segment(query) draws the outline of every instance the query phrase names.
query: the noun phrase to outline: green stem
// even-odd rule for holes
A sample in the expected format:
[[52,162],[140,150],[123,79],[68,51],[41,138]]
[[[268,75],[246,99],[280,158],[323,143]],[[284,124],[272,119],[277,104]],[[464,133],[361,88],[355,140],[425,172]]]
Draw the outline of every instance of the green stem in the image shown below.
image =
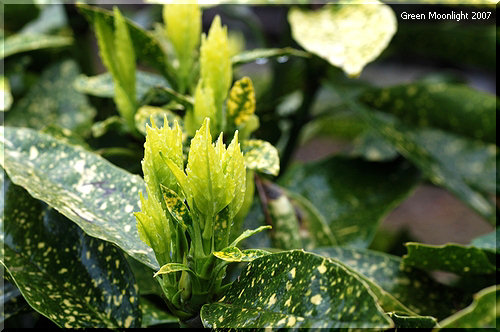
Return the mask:
[[281,174],[283,174],[290,162],[292,158],[302,129],[307,122],[310,114],[311,107],[313,104],[320,86],[320,81],[321,77],[324,72],[324,68],[323,65],[318,65],[314,63],[315,58],[307,62],[307,69],[306,82],[303,94],[303,100],[293,119],[293,123],[287,143],[281,158],[281,166],[280,164]]

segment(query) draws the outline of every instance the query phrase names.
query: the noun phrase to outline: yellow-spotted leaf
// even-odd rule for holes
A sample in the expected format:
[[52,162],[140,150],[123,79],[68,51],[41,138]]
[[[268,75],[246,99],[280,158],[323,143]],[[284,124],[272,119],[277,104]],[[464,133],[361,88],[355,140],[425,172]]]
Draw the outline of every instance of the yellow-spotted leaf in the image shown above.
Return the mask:
[[61,327],[68,328],[121,328],[140,327],[141,314],[139,308],[139,300],[138,289],[133,275],[122,252],[113,245],[104,241],[87,236],[78,226],[42,202],[32,198],[23,188],[13,185],[8,179],[3,187],[2,217],[0,221],[2,254],[1,262],[29,305]]
[[498,293],[500,286],[494,285],[479,291],[474,297],[472,304],[451,316],[438,323],[441,328],[456,328],[454,329],[463,328],[489,328],[493,329],[498,328],[498,324],[500,315],[498,310],[500,303]]
[[206,328],[230,328],[236,326],[242,328],[280,328],[284,327],[303,328],[371,328],[384,329],[392,326],[392,321],[384,314],[371,293],[360,279],[335,261],[299,250],[267,255],[254,260],[243,270],[239,279],[233,283],[218,302],[204,305],[201,311],[201,319]]
[[45,69],[37,83],[20,99],[16,103],[6,115],[6,125],[20,127],[28,127],[37,129],[41,129],[49,124],[56,125],[76,132],[80,134],[87,132],[97,111],[90,104],[87,97],[73,89],[72,84],[75,79],[80,73],[77,64],[71,60],[66,60],[50,66]]
[[145,185],[141,177],[129,173],[113,165],[101,157],[81,147],[65,143],[50,136],[31,129],[6,127],[0,127],[0,148],[1,154],[0,163],[14,183],[23,187],[34,197],[42,200],[79,225],[89,235],[114,243],[131,256],[154,269],[159,268],[153,251],[140,240],[136,227],[136,221],[132,213],[139,210],[139,192],[145,192]]
[[228,123],[236,126],[237,127],[247,121],[254,114],[256,105],[254,88],[251,79],[246,76],[235,82],[229,93],[229,96],[227,102],[227,109]]
[[195,273],[187,266],[183,264],[177,263],[169,263],[164,265],[154,274],[154,278],[160,275],[178,272],[182,271],[186,271],[193,274]]
[[386,312],[397,312],[412,316],[421,315],[425,316],[429,315],[441,319],[451,315],[459,306],[468,304],[468,295],[455,288],[444,285],[435,281],[425,272],[409,266],[402,266],[402,258],[395,256],[370,250],[339,247],[329,247],[314,249],[315,253],[338,260],[360,276],[369,284],[371,289],[377,297],[380,304]]
[[414,243],[410,242],[405,244],[408,252],[403,258],[402,263],[406,266],[411,266],[426,270],[434,270],[447,271],[462,275],[467,274],[492,274],[496,272],[495,257],[485,250],[471,246],[467,246],[450,243],[443,245],[430,245],[419,243]]
[[341,68],[350,76],[358,76],[365,65],[376,59],[389,43],[397,28],[397,21],[395,15],[390,7],[375,0],[368,2],[358,0],[338,5],[328,4],[316,11],[304,11],[293,7],[289,13],[288,19],[291,26],[294,39],[306,50],[328,60],[333,65]]
[[242,146],[242,151],[244,155],[246,167],[249,169],[255,170],[262,173],[270,174],[276,176],[279,174],[280,167],[278,151],[273,145],[268,142],[262,140],[252,139],[243,141]]
[[492,224],[496,223],[495,207],[490,197],[484,193],[492,193],[496,191],[495,181],[497,152],[498,148],[494,145],[475,140],[470,140],[462,136],[456,135],[432,128],[417,128],[404,124],[394,116],[369,109],[359,104],[353,103],[349,105],[362,115],[367,123],[402,154],[418,167],[430,181],[449,190]]
[[271,253],[264,250],[257,249],[253,249],[241,250],[236,247],[232,246],[233,247],[227,247],[220,251],[214,252],[213,253],[214,256],[224,261],[229,262],[250,262],[260,257],[266,256]]

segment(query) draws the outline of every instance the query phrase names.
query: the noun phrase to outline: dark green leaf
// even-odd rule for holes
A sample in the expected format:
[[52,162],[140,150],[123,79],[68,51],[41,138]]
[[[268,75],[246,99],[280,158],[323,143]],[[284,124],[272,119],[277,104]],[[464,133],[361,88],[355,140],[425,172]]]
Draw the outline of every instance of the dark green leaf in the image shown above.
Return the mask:
[[99,156],[80,147],[61,142],[48,135],[24,128],[1,127],[0,132],[4,140],[0,142],[0,148],[5,154],[1,163],[13,182],[26,188],[33,197],[43,200],[80,226],[87,234],[116,244],[131,256],[156,270],[159,268],[152,250],[140,240],[132,211],[139,211],[139,191],[145,192],[144,181],[139,176],[133,175],[113,165]]
[[[428,59],[438,61],[441,67],[448,67],[444,62],[460,67],[471,66],[494,72],[496,67],[497,28],[493,21],[489,24],[464,24],[457,22],[438,20],[433,22],[429,20],[424,24],[415,24],[408,22],[400,25],[396,34],[389,48],[407,61]],[[472,1],[466,3],[485,7],[486,1]],[[463,1],[455,1],[456,4],[467,4]],[[495,6],[496,2],[492,1],[488,3]]]
[[437,320],[430,316],[407,316],[396,313],[390,312],[392,313],[388,313],[389,316],[393,321],[397,329],[416,328],[424,328],[429,329],[435,327],[437,324]]
[[73,37],[32,34],[16,34],[4,39],[2,37],[0,40],[3,46],[0,50],[0,60],[14,54],[29,51],[47,48],[62,47],[70,45],[73,43]]
[[[2,287],[0,287],[0,324],[3,324],[6,320],[15,315],[26,310],[29,306],[22,296],[20,290],[13,284],[4,280],[2,282]],[[1,266],[3,274],[4,273],[3,266]]]
[[194,101],[192,97],[181,94],[169,87],[163,86],[157,86],[149,89],[145,97],[143,97],[147,100],[151,100],[155,101],[157,100],[168,101],[173,100],[177,102],[187,108],[192,108]]
[[[114,90],[114,85],[111,74],[108,72],[95,76],[91,76],[79,75],[74,82],[74,88],[79,92],[95,96],[102,97],[113,98],[115,93]],[[169,86],[168,82],[161,76],[152,73],[141,71],[136,71],[136,96],[137,100],[142,99],[150,88],[157,86]]]
[[[454,289],[438,283],[431,279],[425,272],[409,267],[401,268],[401,258],[386,254],[369,250],[344,248],[340,247],[333,247],[329,248],[321,248],[314,251],[318,254],[336,259],[366,278],[373,283],[375,288],[379,287],[385,292],[391,295],[398,301],[416,313],[441,318],[448,316],[453,312],[454,308],[466,303],[467,296]],[[397,303],[391,303],[389,299],[379,298],[382,306],[389,311],[402,311],[385,307],[389,305],[397,305]],[[372,287],[372,291],[376,293],[381,292]]]
[[5,189],[4,217],[2,221],[2,263],[6,268],[27,301],[32,307],[62,327],[68,328],[99,327],[115,328],[120,327],[136,327],[140,325],[139,297],[133,275],[122,253],[113,245],[85,235],[78,227],[44,203],[33,198],[23,189],[7,182]]
[[142,296],[140,299],[141,304],[140,305],[142,313],[142,326],[143,328],[152,326],[157,325],[171,323],[178,323],[178,318],[174,316],[169,313],[163,308],[159,308],[156,304]]
[[495,265],[490,260],[487,254],[484,250],[470,246],[465,246],[451,243],[443,245],[428,245],[420,243],[405,243],[408,253],[403,258],[402,264],[412,266],[426,270],[434,270],[447,271],[459,274],[488,274],[495,273],[496,269]]
[[372,89],[366,92],[361,96],[360,100],[371,108],[394,114],[405,123],[420,126],[426,126],[438,128],[465,136],[493,143],[496,141],[496,96],[472,89],[465,85],[438,83],[431,84],[423,83],[412,83],[384,88]]
[[71,60],[67,60],[50,67],[44,71],[38,83],[29,91],[25,97],[17,102],[8,114],[6,120],[6,124],[10,126],[28,127],[40,129],[49,124],[54,124],[67,129],[81,133],[88,129],[96,112],[90,105],[86,96],[81,94],[73,89],[72,83],[79,74],[79,70],[75,62]]
[[498,285],[494,285],[483,290],[476,294],[475,294],[473,303],[466,308],[447,318],[438,324],[443,328],[498,328],[499,319],[500,315],[498,310],[500,303],[497,293],[500,288]]
[[362,114],[371,126],[375,129],[403,155],[420,168],[423,172],[434,184],[445,187],[484,217],[491,223],[495,223],[495,209],[492,203],[482,192],[495,192],[496,188],[495,178],[497,149],[495,145],[485,145],[478,141],[473,141],[434,129],[417,129],[401,124],[394,116],[367,109],[359,105],[352,104],[351,106]]
[[386,328],[391,327],[392,322],[381,310],[363,282],[335,261],[301,251],[292,251],[268,255],[255,260],[244,269],[238,281],[234,282],[219,302],[208,304],[202,307],[201,318],[204,325],[210,328],[240,327],[245,328],[281,327],[322,328]]
[[397,161],[386,163],[379,163],[369,162],[359,159],[351,159],[337,156],[317,162],[292,166],[279,182],[291,191],[300,194],[310,201],[326,219],[338,244],[359,247],[367,247],[371,241],[378,225],[379,220],[383,217],[411,193],[420,177],[418,172],[406,163]]
[[245,51],[233,56],[231,59],[233,66],[239,65],[247,63],[256,61],[262,59],[277,57],[286,57],[291,56],[306,57],[310,57],[309,53],[288,47],[287,48],[277,49],[256,49]]
[[[130,34],[136,57],[139,61],[143,61],[157,69],[167,76],[168,81],[172,81],[168,72],[167,74],[167,58],[161,47],[159,42],[155,39],[152,33],[144,30],[131,21],[126,19],[127,26]],[[102,18],[107,25],[113,30],[114,24],[113,13],[103,9],[83,4],[76,5],[89,22],[94,23],[98,17]]]

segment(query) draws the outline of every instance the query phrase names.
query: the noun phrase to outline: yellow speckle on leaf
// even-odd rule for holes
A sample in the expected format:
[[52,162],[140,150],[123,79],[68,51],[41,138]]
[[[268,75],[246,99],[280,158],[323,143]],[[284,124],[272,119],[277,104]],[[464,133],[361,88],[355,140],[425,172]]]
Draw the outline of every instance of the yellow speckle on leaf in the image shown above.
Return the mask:
[[311,296],[310,302],[316,305],[317,305],[321,304],[322,300],[322,298],[320,294],[318,294],[316,295],[312,297]]

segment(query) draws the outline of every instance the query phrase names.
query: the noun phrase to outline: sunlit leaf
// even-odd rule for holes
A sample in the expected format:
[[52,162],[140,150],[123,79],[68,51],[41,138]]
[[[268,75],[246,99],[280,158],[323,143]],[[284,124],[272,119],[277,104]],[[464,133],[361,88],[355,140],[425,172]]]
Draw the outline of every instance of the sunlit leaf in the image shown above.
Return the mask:
[[289,12],[288,19],[292,29],[292,35],[297,42],[308,51],[328,60],[332,65],[340,67],[350,76],[358,76],[366,64],[376,59],[389,43],[397,28],[397,23],[395,15],[390,7],[377,1],[366,3],[362,1],[352,1],[352,2],[340,5],[328,5],[316,11],[303,11],[293,7]]

